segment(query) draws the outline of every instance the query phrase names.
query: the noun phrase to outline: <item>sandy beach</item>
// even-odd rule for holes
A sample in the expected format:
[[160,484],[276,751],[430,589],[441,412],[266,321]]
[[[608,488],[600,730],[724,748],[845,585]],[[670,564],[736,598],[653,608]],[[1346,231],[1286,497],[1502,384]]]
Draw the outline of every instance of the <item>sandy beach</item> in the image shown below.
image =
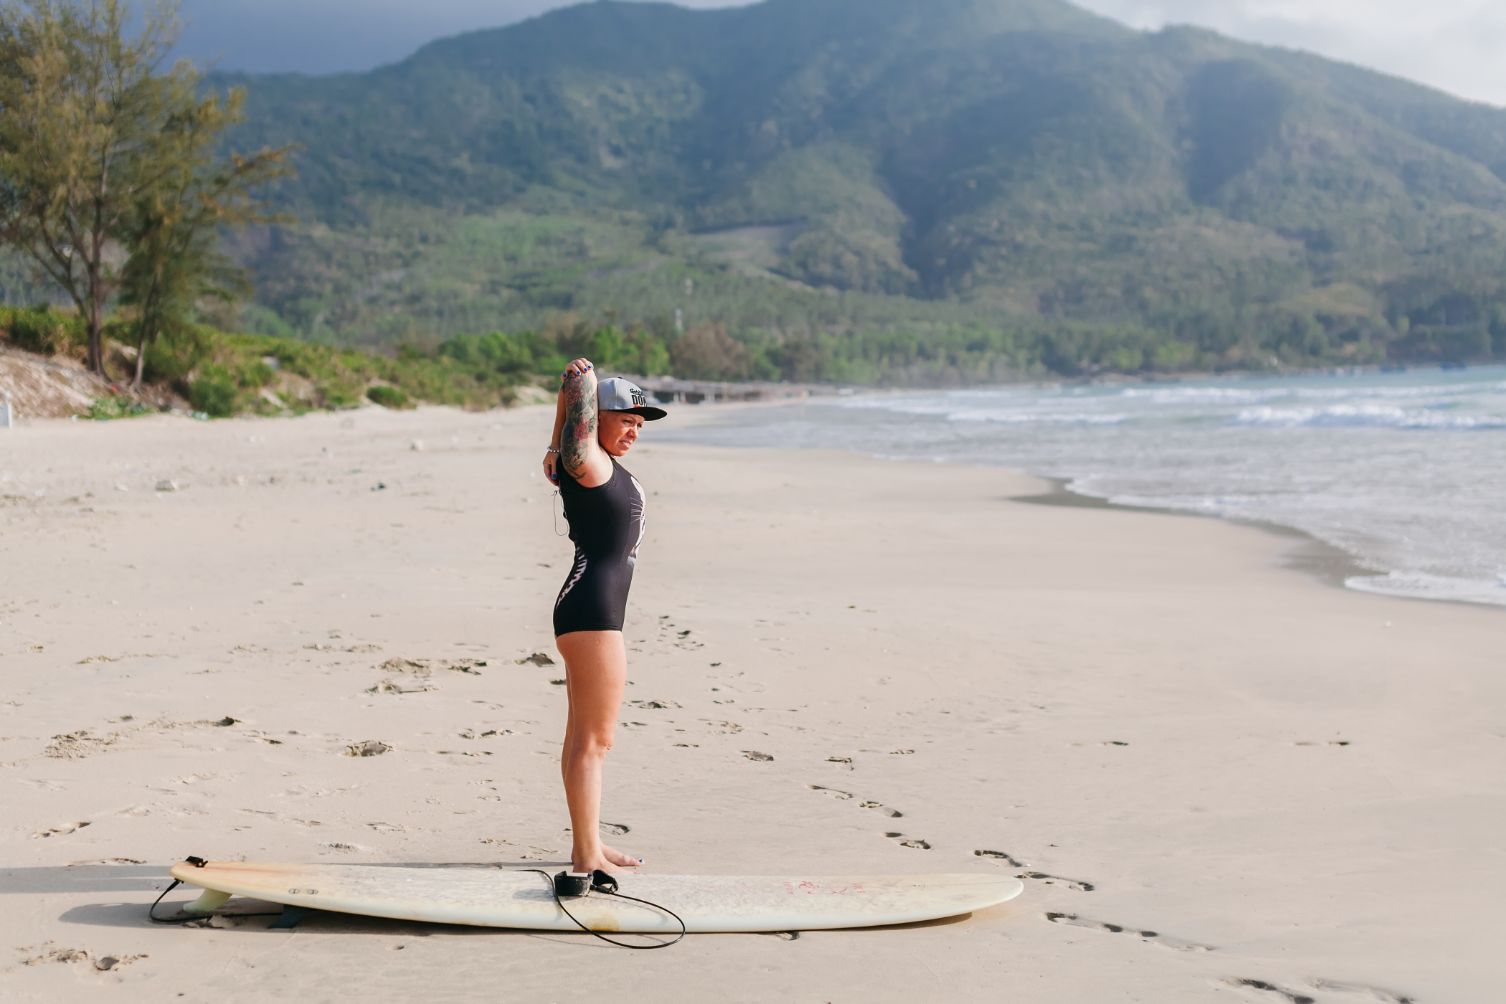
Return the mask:
[[280,420],[35,422],[0,432],[0,791],[0,995],[9,1000],[566,1000],[1468,1002],[1498,998],[1506,879],[1506,612],[1345,592],[1304,569],[1309,543],[1205,518],[1016,502],[1051,486],[1008,470],[896,463],[834,453],[720,449],[643,441],[625,462],[649,490],[648,529],[629,609],[630,683],[602,810],[617,843],[659,873],[829,874],[961,871],[1022,876],[1027,891],[1011,904],[951,922],[869,931],[697,936],[661,953],[625,952],[579,936],[436,927],[322,914],[282,931],[261,917],[168,928],[145,919],[171,864],[190,854],[220,859],[557,865],[570,846],[556,765],[565,698],[548,615],[571,556],[538,465],[552,412],[538,407],[491,413],[363,411]]

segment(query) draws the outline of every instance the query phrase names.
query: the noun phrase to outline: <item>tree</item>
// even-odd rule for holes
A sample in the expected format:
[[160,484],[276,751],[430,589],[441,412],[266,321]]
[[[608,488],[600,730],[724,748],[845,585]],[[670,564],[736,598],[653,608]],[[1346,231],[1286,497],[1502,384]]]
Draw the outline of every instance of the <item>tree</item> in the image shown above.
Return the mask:
[[[267,150],[226,167],[215,163],[211,151],[216,135],[238,115],[239,97],[198,99],[198,75],[186,63],[158,73],[176,30],[175,4],[160,0],[147,10],[134,37],[125,36],[133,15],[126,0],[0,0],[0,240],[22,250],[72,299],[86,325],[89,367],[104,374],[103,324],[106,310],[130,266],[145,285],[132,287],[139,311],[183,310],[193,297],[186,291],[212,286],[207,278],[220,272],[208,231],[250,216],[249,186],[276,173],[269,168],[285,159],[287,150]],[[195,253],[196,266],[161,268],[166,256],[183,247]]]
[[185,325],[201,297],[231,299],[250,291],[246,273],[219,250],[219,237],[222,227],[274,220],[253,197],[254,188],[288,172],[287,149],[266,149],[249,156],[217,157],[216,142],[225,128],[240,119],[243,93],[237,89],[223,99],[215,95],[198,98],[198,75],[182,64],[169,74],[152,80],[153,103],[167,111],[159,141],[162,168],[140,193],[124,235],[129,254],[121,276],[121,303],[135,309],[137,353],[133,387],[140,386],[148,347],[162,335]]

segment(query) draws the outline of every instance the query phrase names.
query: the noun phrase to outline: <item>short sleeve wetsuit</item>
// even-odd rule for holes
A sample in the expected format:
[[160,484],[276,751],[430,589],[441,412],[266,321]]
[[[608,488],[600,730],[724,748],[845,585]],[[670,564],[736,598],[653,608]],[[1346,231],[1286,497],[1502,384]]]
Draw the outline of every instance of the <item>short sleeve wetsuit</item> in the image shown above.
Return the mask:
[[620,631],[623,627],[626,603],[639,546],[643,537],[645,494],[640,483],[613,458],[610,480],[594,488],[583,487],[561,466],[557,468],[559,488],[575,549],[574,560],[554,607],[553,621],[555,636],[580,631]]

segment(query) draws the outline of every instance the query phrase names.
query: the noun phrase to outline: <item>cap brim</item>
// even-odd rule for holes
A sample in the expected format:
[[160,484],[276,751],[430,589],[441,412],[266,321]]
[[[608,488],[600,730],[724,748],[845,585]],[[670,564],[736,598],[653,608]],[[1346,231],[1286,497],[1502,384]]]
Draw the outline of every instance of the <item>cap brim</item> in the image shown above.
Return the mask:
[[638,406],[626,410],[630,413],[638,415],[648,421],[658,420],[667,417],[667,411],[661,408],[650,406]]

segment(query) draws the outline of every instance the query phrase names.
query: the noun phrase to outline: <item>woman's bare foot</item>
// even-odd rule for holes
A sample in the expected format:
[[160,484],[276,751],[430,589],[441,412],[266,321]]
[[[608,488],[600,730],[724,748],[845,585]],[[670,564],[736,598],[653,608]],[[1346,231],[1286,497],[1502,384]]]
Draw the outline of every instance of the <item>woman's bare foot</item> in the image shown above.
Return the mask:
[[602,856],[613,865],[619,867],[636,867],[642,864],[642,859],[624,853],[608,846],[602,845]]

